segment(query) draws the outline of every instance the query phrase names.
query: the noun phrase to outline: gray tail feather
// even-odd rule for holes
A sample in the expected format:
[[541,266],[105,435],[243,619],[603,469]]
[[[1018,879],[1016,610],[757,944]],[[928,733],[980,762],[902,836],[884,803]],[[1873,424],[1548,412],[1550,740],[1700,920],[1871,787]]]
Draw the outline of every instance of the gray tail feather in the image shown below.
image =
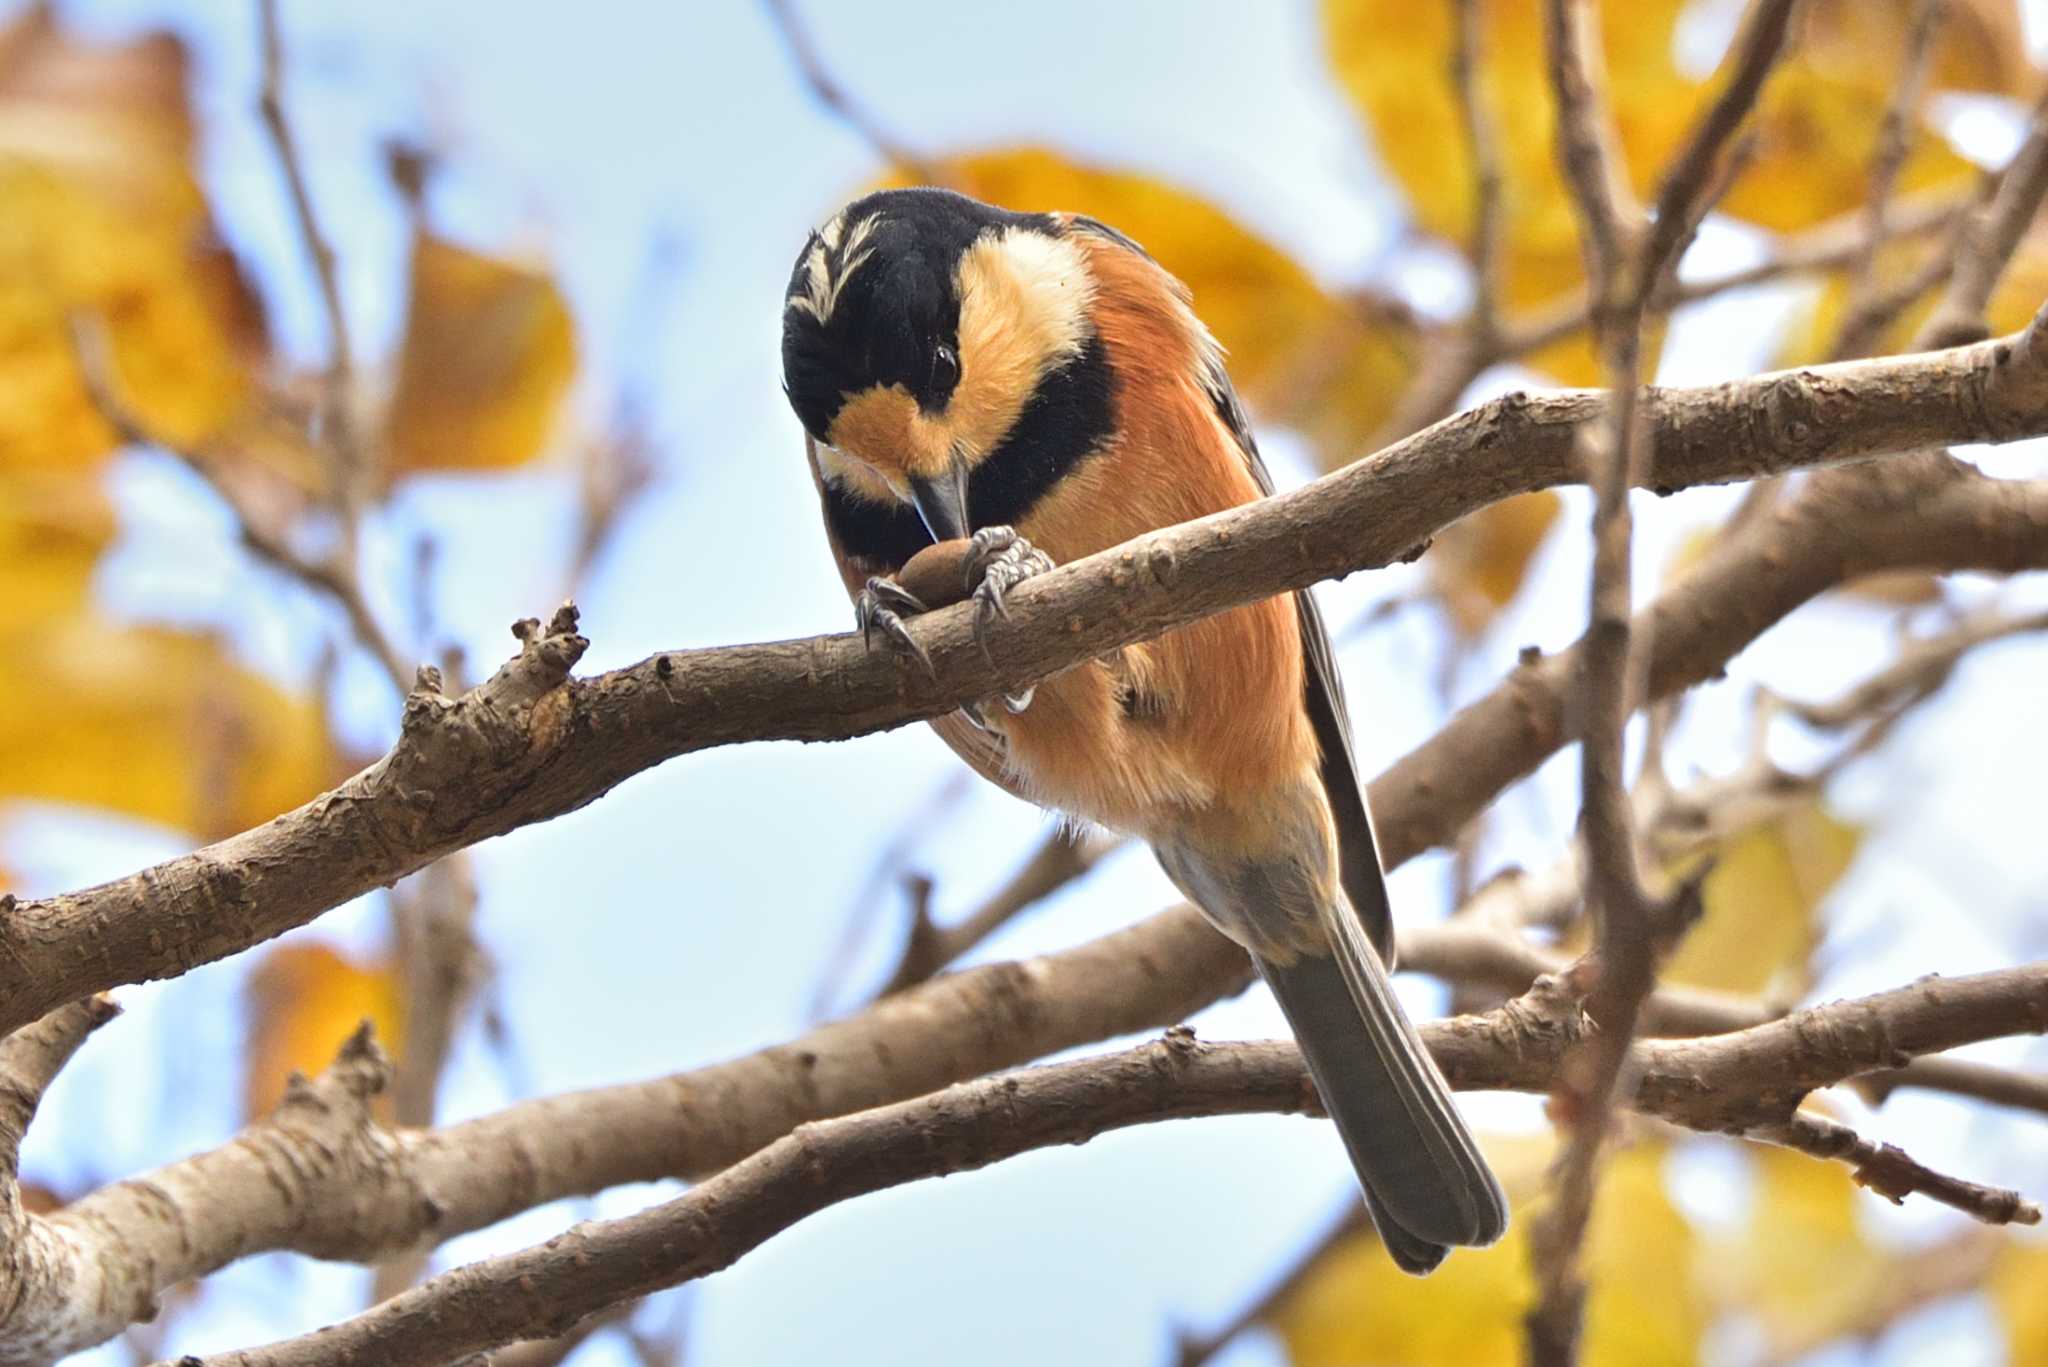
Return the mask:
[[1360,922],[1339,906],[1324,918],[1336,953],[1331,957],[1306,957],[1284,967],[1253,956],[1259,970],[1275,992],[1355,1168],[1382,1240],[1399,1266],[1416,1275],[1433,1270],[1453,1245],[1489,1245],[1504,1234],[1509,1214],[1504,1193],[1454,1106],[1448,1087],[1400,1005]]

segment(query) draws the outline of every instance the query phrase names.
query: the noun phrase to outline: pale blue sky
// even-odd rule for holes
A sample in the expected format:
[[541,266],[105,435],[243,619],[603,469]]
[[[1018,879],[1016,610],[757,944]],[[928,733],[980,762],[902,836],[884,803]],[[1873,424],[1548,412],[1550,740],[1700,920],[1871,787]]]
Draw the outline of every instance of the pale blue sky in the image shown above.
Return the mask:
[[[875,169],[867,149],[811,104],[756,4],[286,2],[293,109],[364,355],[382,357],[400,322],[404,224],[381,179],[379,140],[427,135],[448,153],[433,220],[473,244],[544,248],[559,265],[584,331],[594,415],[623,384],[648,401],[665,468],[582,597],[593,670],[673,647],[844,629],[850,614],[824,554],[796,429],[778,394],[779,293],[802,234]],[[1161,1361],[1174,1323],[1221,1321],[1349,1189],[1339,1148],[1320,1123],[1261,1118],[1154,1127],[842,1206],[800,1226],[701,1288],[693,1324],[692,1363]],[[546,1092],[664,1073],[770,1044],[794,1032],[872,856],[954,766],[922,729],[836,746],[763,745],[698,754],[633,781],[591,808],[481,849],[482,925],[532,1087]],[[812,4],[817,42],[841,75],[910,143],[933,152],[1027,138],[1198,189],[1341,285],[1393,269],[1400,207],[1320,61],[1313,5],[1236,3]],[[1852,772],[1837,798],[1881,832],[1838,899],[1860,948],[1826,985],[1843,992],[2038,955],[2047,852],[2023,803],[1987,799],[2048,765],[2042,732],[2006,720],[2038,713],[2048,651],[2026,643],[1988,653],[1882,762]],[[131,1014],[94,1041],[54,1095],[29,1157],[70,1181],[128,1174],[228,1135],[237,1063],[239,961],[124,996]],[[105,598],[133,616],[227,624],[246,657],[283,676],[303,678],[331,622],[320,606],[242,561],[221,515],[170,461],[138,455],[118,475],[127,536],[102,577]],[[209,181],[231,237],[255,264],[288,347],[316,360],[321,322],[254,110],[254,9],[228,0],[96,0],[59,6],[66,18],[108,35],[169,19],[195,44]],[[444,542],[435,613],[482,667],[508,649],[507,622],[547,608],[567,545],[565,481],[543,471],[491,482],[433,481],[407,491],[371,546],[396,615],[412,532],[430,525]],[[362,1294],[359,1272],[267,1258],[224,1275],[171,1341],[173,1351],[227,1348],[351,1312]],[[1411,613],[1346,652],[1362,762],[1375,771],[1435,726],[1435,628]],[[1705,732],[1740,715],[1748,680],[1818,695],[1885,658],[1887,625],[1873,612],[1835,612],[1766,638],[1695,709]],[[914,860],[938,878],[940,914],[969,906],[1048,825],[1036,812],[976,785]],[[7,826],[6,863],[44,889],[115,875],[179,848],[172,835],[41,811]],[[1000,957],[1071,945],[1172,900],[1149,858],[1131,853],[985,949]],[[1904,1100],[1877,1127],[1988,1179],[2041,1187],[2048,1151],[2035,1131],[1955,1123],[1952,1106]],[[1466,696],[1497,678],[1521,643],[1565,644],[1582,616],[1584,547],[1571,535],[1545,552],[1536,588],[1460,678]],[[1673,338],[1667,378],[1711,379],[1761,364],[1782,294],[1704,311]],[[1541,859],[1571,827],[1574,761],[1563,757],[1503,805],[1495,861]],[[504,1104],[504,1070],[472,1040],[455,1061],[445,1111],[460,1117]],[[1646,566],[1728,498],[1709,492],[1644,505]],[[365,745],[390,736],[396,700],[362,667],[348,678],[346,724]],[[546,1237],[573,1214],[554,1207],[454,1243],[444,1256],[462,1259]],[[1441,914],[1444,863],[1424,858],[1394,876],[1403,916]],[[1257,993],[1203,1015],[1205,1034],[1279,1034],[1271,1003]],[[1334,621],[1413,581],[1403,568],[1328,589]],[[367,946],[383,928],[373,902],[335,912],[315,933]],[[1984,1348],[1982,1309],[1963,1304],[1916,1329]],[[648,291],[645,261],[664,242],[681,264],[664,291]],[[1482,1120],[1530,1124],[1526,1101],[1478,1098]],[[1703,249],[1733,259],[1754,243],[1716,230]],[[1277,1360],[1254,1338],[1228,1356],[1237,1367]],[[1302,472],[1286,433],[1273,434],[1284,479]],[[650,1197],[632,1190],[597,1203],[617,1213]],[[1890,1222],[1912,1233],[1932,1222],[1911,1209]],[[1705,744],[1687,761],[1725,764],[1725,749]],[[595,1345],[580,1364],[623,1360]]]

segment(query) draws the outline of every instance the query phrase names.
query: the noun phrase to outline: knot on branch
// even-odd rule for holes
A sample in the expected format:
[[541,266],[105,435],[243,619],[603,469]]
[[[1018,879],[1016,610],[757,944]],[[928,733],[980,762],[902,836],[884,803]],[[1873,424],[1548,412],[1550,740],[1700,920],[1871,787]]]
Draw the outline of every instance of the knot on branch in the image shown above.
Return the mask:
[[461,787],[474,799],[482,769],[507,766],[550,748],[562,735],[567,706],[547,707],[550,700],[564,698],[560,691],[590,643],[576,631],[579,619],[574,603],[564,603],[545,624],[530,617],[514,624],[512,630],[521,643],[520,651],[481,685],[454,699],[444,695],[442,673],[432,665],[420,666],[401,715],[402,741],[373,775],[394,785],[406,806],[420,813],[434,808],[442,792]]
[[333,1063],[314,1080],[295,1070],[288,1079],[284,1095],[272,1117],[281,1121],[287,1111],[300,1110],[322,1115],[360,1116],[367,1124],[369,1099],[385,1091],[393,1078],[393,1065],[375,1038],[373,1024],[366,1018],[340,1047]]

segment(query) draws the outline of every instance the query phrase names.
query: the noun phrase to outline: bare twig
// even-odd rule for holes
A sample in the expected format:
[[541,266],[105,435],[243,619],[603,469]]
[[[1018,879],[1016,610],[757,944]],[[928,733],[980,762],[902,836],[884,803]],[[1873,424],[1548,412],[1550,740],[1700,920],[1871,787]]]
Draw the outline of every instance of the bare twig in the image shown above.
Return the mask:
[[1849,267],[1846,305],[1836,356],[1861,355],[1876,330],[1861,318],[1874,292],[1876,262],[1889,234],[1888,219],[1898,174],[1906,159],[1919,124],[1919,110],[1935,39],[1945,13],[1947,0],[1916,0],[1900,70],[1882,120],[1870,169],[1870,187],[1863,209],[1867,225],[1863,244]]
[[1502,202],[1503,177],[1494,126],[1486,109],[1479,70],[1483,55],[1483,15],[1480,0],[1456,0],[1457,22],[1450,76],[1458,98],[1459,113],[1471,163],[1473,211],[1471,256],[1474,294],[1469,322],[1471,350],[1489,354],[1497,349],[1500,320],[1498,298],[1503,221]]
[[2009,1189],[1987,1187],[1929,1169],[1895,1146],[1865,1140],[1846,1125],[1802,1111],[1794,1114],[1783,1124],[1753,1130],[1751,1135],[1822,1158],[1849,1163],[1856,1181],[1896,1204],[1915,1192],[1950,1206],[1986,1224],[2040,1224],[2041,1208]]
[[1762,0],[1751,11],[1732,51],[1729,75],[1664,172],[1649,225],[1634,268],[1637,312],[1647,304],[1650,292],[1675,261],[1718,195],[1713,192],[1724,150],[1758,103],[1764,82],[1783,54],[1790,26],[1802,0]]
[[1546,10],[1552,92],[1558,111],[1558,158],[1573,199],[1596,310],[1596,332],[1612,400],[1606,425],[1587,430],[1588,480],[1594,491],[1589,625],[1583,641],[1577,690],[1582,744],[1580,837],[1584,848],[1584,896],[1597,932],[1592,1012],[1601,1029],[1560,1072],[1553,1107],[1568,1136],[1554,1170],[1555,1200],[1531,1231],[1538,1300],[1525,1318],[1531,1359],[1539,1364],[1575,1363],[1585,1289],[1576,1270],[1595,1195],[1595,1169],[1614,1105],[1628,1101],[1623,1069],[1644,1002],[1654,989],[1659,928],[1638,867],[1635,823],[1624,774],[1624,729],[1642,694],[1640,663],[1649,656],[1633,627],[1630,492],[1651,462],[1649,426],[1638,413],[1639,375],[1645,312],[1653,291],[1729,180],[1721,153],[1752,110],[1782,50],[1797,0],[1762,0],[1736,43],[1727,82],[1696,123],[1664,175],[1650,223],[1639,234],[1603,135],[1607,120],[1590,53],[1590,9],[1552,0]]
[[1249,1329],[1269,1318],[1314,1272],[1328,1253],[1338,1246],[1374,1230],[1363,1204],[1348,1193],[1337,1216],[1290,1261],[1286,1268],[1224,1324],[1211,1332],[1199,1334],[1184,1330],[1178,1334],[1175,1367],[1202,1367]]
[[1009,880],[971,913],[944,927],[930,920],[927,909],[919,908],[897,965],[880,993],[888,995],[926,980],[953,963],[1019,915],[1090,872],[1101,860],[1124,845],[1124,839],[1098,832],[1075,832],[1060,830],[1047,837]]
[[283,106],[284,57],[277,0],[258,0],[261,34],[262,79],[258,108],[286,180],[297,228],[314,271],[328,329],[328,360],[321,406],[323,439],[337,457],[336,494],[353,527],[353,516],[371,476],[357,432],[353,414],[354,360],[334,250],[319,224],[293,130]]
[[1950,346],[1987,336],[1985,314],[1991,295],[2048,193],[2048,94],[2035,107],[2028,134],[2003,173],[1997,192],[1990,205],[1973,219],[1958,253],[1949,287],[1915,343],[1923,347]]
[[85,388],[101,415],[126,443],[158,447],[177,457],[209,484],[234,514],[242,543],[259,559],[333,601],[342,610],[358,643],[366,649],[402,694],[409,685],[413,672],[370,607],[351,560],[338,554],[315,560],[302,554],[292,545],[288,531],[265,516],[244,496],[234,480],[223,477],[219,455],[167,442],[149,430],[119,391],[107,333],[101,319],[76,312],[69,318],[73,346]]
[[1548,79],[1557,117],[1556,156],[1577,220],[1592,303],[1592,319],[1596,335],[1604,334],[1611,323],[1610,313],[1620,306],[1623,277],[1641,225],[1641,212],[1626,187],[1605,96],[1596,15],[1587,0],[1546,0],[1544,9]]
[[943,184],[933,165],[889,132],[870,111],[853,98],[821,59],[809,31],[796,11],[795,0],[762,0],[773,25],[788,48],[802,78],[815,99],[887,161],[921,183]]

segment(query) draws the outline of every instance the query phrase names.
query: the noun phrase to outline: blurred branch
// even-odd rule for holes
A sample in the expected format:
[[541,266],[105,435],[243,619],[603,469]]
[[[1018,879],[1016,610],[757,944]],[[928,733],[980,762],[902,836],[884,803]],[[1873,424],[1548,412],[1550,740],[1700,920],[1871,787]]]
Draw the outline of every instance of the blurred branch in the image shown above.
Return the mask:
[[1887,321],[1876,288],[1876,261],[1888,237],[1888,218],[1899,174],[1919,125],[1919,111],[1935,38],[1945,14],[1946,0],[1915,0],[1900,70],[1881,122],[1870,171],[1870,188],[1863,207],[1866,225],[1863,243],[1849,267],[1845,308],[1834,355],[1843,358],[1864,353]]
[[1125,838],[1094,831],[1082,833],[1060,830],[1047,837],[1011,878],[976,909],[950,925],[940,926],[931,919],[927,902],[913,908],[912,924],[899,961],[878,995],[890,995],[927,980],[962,957],[1016,917],[1090,872],[1101,859],[1126,845]]
[[1931,1170],[1894,1145],[1873,1143],[1836,1121],[1799,1111],[1782,1124],[1751,1130],[1749,1135],[1821,1158],[1849,1163],[1856,1181],[1896,1204],[1916,1192],[1958,1210],[1988,1225],[2041,1223],[2039,1207],[2012,1190],[1987,1187]]
[[1484,25],[1480,0],[1457,0],[1454,47],[1450,76],[1458,98],[1459,115],[1473,169],[1472,267],[1474,296],[1469,321],[1469,347],[1475,354],[1497,351],[1500,328],[1499,299],[1501,249],[1503,230],[1503,178],[1495,129],[1485,107],[1480,78]]
[[343,611],[358,642],[367,650],[401,693],[408,687],[413,673],[368,604],[351,555],[334,554],[317,560],[302,555],[292,545],[288,530],[264,515],[234,480],[224,476],[219,454],[169,443],[150,431],[120,393],[106,328],[100,318],[76,312],[69,317],[71,338],[84,386],[98,412],[126,443],[154,447],[174,455],[211,487],[234,515],[242,543],[259,559],[334,602]]
[[323,441],[335,453],[337,502],[347,515],[350,527],[371,474],[354,420],[354,360],[334,251],[318,221],[293,130],[285,112],[283,93],[284,59],[277,0],[257,0],[261,47],[260,113],[287,183],[295,222],[315,274],[328,330],[328,359],[321,408]]
[[943,184],[932,165],[893,136],[871,112],[854,99],[828,69],[817,50],[809,30],[796,11],[794,0],[762,0],[771,22],[789,50],[802,79],[816,101],[859,136],[887,162],[925,184]]
[[1338,1217],[1290,1261],[1285,1269],[1256,1297],[1216,1330],[1198,1335],[1184,1330],[1178,1336],[1174,1360],[1176,1367],[1202,1367],[1248,1330],[1269,1318],[1314,1272],[1328,1253],[1345,1242],[1374,1231],[1364,1205],[1352,1193],[1347,1193]]
[[1730,74],[1666,168],[1649,221],[1643,223],[1625,195],[1616,153],[1609,145],[1609,111],[1595,75],[1591,8],[1568,0],[1549,0],[1546,17],[1551,85],[1558,118],[1557,155],[1572,196],[1595,306],[1595,333],[1612,402],[1605,422],[1580,433],[1594,498],[1588,616],[1575,683],[1582,746],[1579,825],[1584,901],[1594,918],[1596,946],[1580,968],[1593,989],[1589,1009],[1600,1028],[1559,1070],[1551,1108],[1566,1138],[1552,1174],[1553,1200],[1530,1227],[1530,1254],[1539,1295],[1524,1320],[1531,1360],[1539,1365],[1576,1363],[1585,1290],[1577,1264],[1596,1193],[1596,1169],[1613,1110],[1629,1100],[1624,1068],[1645,1002],[1654,990],[1659,950],[1672,936],[1676,919],[1651,899],[1639,869],[1636,825],[1625,774],[1625,728],[1643,693],[1641,664],[1650,654],[1634,620],[1631,493],[1652,461],[1651,426],[1640,415],[1640,370],[1648,301],[1728,182],[1719,172],[1725,148],[1750,113],[1782,51],[1797,0],[1763,0],[1753,8],[1726,64]]
[[[980,1168],[1037,1148],[1074,1144],[1128,1126],[1201,1115],[1316,1111],[1315,1091],[1291,1042],[1204,1045],[1177,1028],[1160,1041],[1110,1054],[957,1084],[929,1096],[802,1126],[670,1202],[624,1218],[585,1224],[538,1246],[458,1268],[357,1317],[303,1338],[200,1359],[198,1367],[308,1367],[344,1359],[423,1367],[535,1333],[557,1333],[613,1304],[720,1270],[795,1223],[838,1202],[912,1181]],[[1966,1204],[1980,1219],[2036,1223],[2040,1209],[2016,1195],[1942,1177],[1903,1157],[1811,1128],[1793,1109],[1804,1092],[1909,1055],[2021,1030],[2048,1031],[2048,966],[2037,965],[1910,986],[1816,1008],[1753,1029],[1706,1040],[1642,1042],[1631,1050],[1638,1110],[1694,1129],[1759,1131],[1855,1164],[1860,1178],[1896,1194],[1903,1186]],[[1542,1091],[1586,1026],[1573,999],[1549,978],[1524,997],[1485,1016],[1430,1022],[1421,1033],[1456,1087]]]
[[1915,344],[1921,347],[1949,346],[1986,337],[1985,312],[1994,289],[2040,209],[2044,194],[2048,194],[2048,94],[2043,96],[2034,109],[2027,136],[2001,176],[1999,187],[1991,203],[1972,218],[1965,232],[1947,290],[1923,328]]
[[[575,809],[665,758],[742,740],[844,738],[942,714],[964,701],[1013,691],[1070,665],[1227,608],[1401,556],[1452,520],[1503,496],[1573,480],[1577,429],[1609,409],[1600,393],[1506,396],[1302,488],[1191,524],[1163,529],[1028,581],[1012,596],[1012,617],[979,642],[971,604],[927,614],[910,627],[935,665],[928,676],[848,635],[670,653],[569,686],[568,673],[585,648],[572,609],[520,627],[522,652],[476,689],[450,699],[425,675],[407,698],[400,738],[388,755],[334,790],[261,827],[86,892],[23,901],[0,930],[0,1027],[19,1025],[62,1002],[125,982],[183,972],[290,928],[481,839]],[[1703,388],[1646,389],[1640,409],[1657,436],[1647,486],[1676,488],[1955,442],[2008,440],[2048,432],[2048,349],[2036,345],[2041,323],[2009,338],[1944,352],[1809,368]],[[2048,562],[2048,485],[1956,474],[1931,489],[1849,473],[1848,485],[1812,479],[1796,513],[1781,511],[1747,539],[1731,538],[1657,606],[1647,697],[1663,696],[1712,675],[1754,635],[1815,593],[1881,567],[2024,568]],[[1383,854],[1395,864],[1454,833],[1498,791],[1567,739],[1563,700],[1577,650],[1520,666],[1493,696],[1469,707],[1372,786]]]
[[[391,1073],[367,1035],[359,1035],[320,1079],[293,1085],[277,1112],[226,1144],[84,1196],[48,1218],[50,1240],[110,1279],[105,1296],[78,1298],[66,1281],[65,1305],[93,1307],[64,1331],[72,1348],[98,1341],[149,1312],[154,1295],[254,1252],[277,1249],[365,1262],[427,1247],[550,1202],[634,1181],[708,1178],[808,1122],[890,1106],[958,1081],[1080,1045],[1177,1022],[1249,979],[1245,956],[1184,906],[1054,956],[973,968],[906,991],[849,1018],[754,1054],[675,1076],[533,1100],[444,1129],[383,1131],[368,1107]],[[1793,1036],[1847,1052],[1800,1075],[1803,1088],[1895,1063],[1903,1053],[1950,1047],[1945,1029],[1998,1033],[2041,1028],[2048,1004],[2039,970],[2009,970],[2036,975],[2032,1005],[1981,992],[1975,979],[1920,984],[1883,997],[1931,998],[1893,1047],[1855,1022],[1853,1002],[1795,1016]],[[1402,933],[1402,962],[1422,971],[1531,988],[1556,961],[1529,945],[1471,927],[1425,926]],[[1746,1114],[1740,1091],[1769,1070],[1723,1077],[1689,1054],[1668,1067],[1675,1092],[1656,1113],[1693,1107],[1702,1126],[1711,1113],[1732,1124]],[[1725,1032],[1761,1024],[1768,1012],[1718,994],[1660,988],[1650,1012]],[[1490,1066],[1510,1073],[1451,1073],[1462,1085],[1541,1090],[1564,1042],[1529,1053],[1526,1029]],[[1484,1027],[1466,1019],[1425,1027],[1432,1042]],[[36,1322],[0,1316],[0,1353]],[[1485,1019],[1499,1023],[1529,1009],[1527,1000]],[[2013,1006],[2000,1031],[1989,999]],[[1906,1073],[1952,1063],[1915,1058]],[[99,1247],[122,1249],[122,1256],[92,1261]],[[533,1326],[527,1334],[559,1333],[566,1325]],[[1839,1038],[1815,1030],[1841,1021]],[[1707,1091],[1683,1090],[1689,1076]],[[282,1184],[261,1174],[291,1173]]]
[[1606,95],[1596,15],[1589,0],[1544,0],[1544,24],[1548,82],[1556,113],[1556,159],[1576,218],[1593,304],[1592,316],[1596,335],[1606,332],[1608,312],[1620,304],[1620,286],[1643,219],[1625,184]]

